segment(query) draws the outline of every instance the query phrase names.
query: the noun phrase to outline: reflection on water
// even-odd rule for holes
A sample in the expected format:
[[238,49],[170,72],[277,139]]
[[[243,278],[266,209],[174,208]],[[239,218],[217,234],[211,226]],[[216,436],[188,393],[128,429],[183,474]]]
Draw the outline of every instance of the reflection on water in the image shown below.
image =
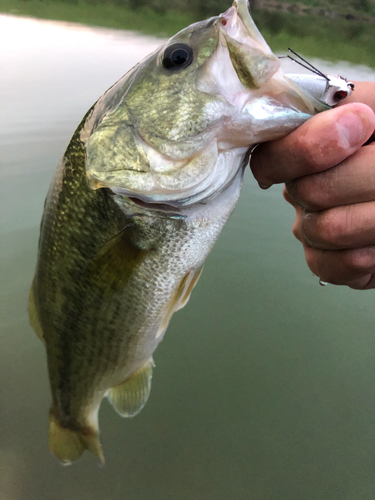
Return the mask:
[[[373,457],[375,448],[374,371],[373,292],[358,292],[331,286],[321,287],[306,267],[302,253],[290,232],[294,213],[282,200],[279,186],[262,193],[248,174],[238,207],[207,262],[204,273],[188,306],[174,317],[165,340],[155,355],[156,366],[152,395],[144,411],[132,421],[120,420],[105,403],[100,414],[107,465],[98,471],[94,458],[88,455],[71,469],[62,468],[47,450],[47,420],[50,401],[44,349],[31,330],[26,311],[28,290],[34,271],[39,225],[45,195],[55,168],[76,125],[96,98],[128,69],[159,44],[159,40],[116,31],[0,16],[1,54],[0,94],[1,98],[0,140],[1,152],[1,278],[0,395],[2,403],[0,418],[0,495],[6,499],[71,500],[215,499],[340,500],[374,499]],[[356,79],[375,78],[371,70],[342,64],[333,66],[314,60],[316,67]]]

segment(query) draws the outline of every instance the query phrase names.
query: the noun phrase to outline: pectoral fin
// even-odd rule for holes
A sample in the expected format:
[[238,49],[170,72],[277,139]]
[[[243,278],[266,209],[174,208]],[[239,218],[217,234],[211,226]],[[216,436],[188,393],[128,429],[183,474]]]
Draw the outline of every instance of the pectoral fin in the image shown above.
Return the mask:
[[150,249],[141,248],[134,240],[135,227],[130,224],[108,241],[92,260],[88,264],[84,272],[84,278],[90,281],[92,286],[97,287],[105,294],[110,294],[126,285],[135,269],[139,266],[149,253]]
[[152,371],[154,364],[151,358],[143,367],[138,370],[129,378],[119,385],[110,389],[107,395],[109,400],[119,414],[124,417],[132,417],[139,413],[146,403],[150,393],[151,387]]

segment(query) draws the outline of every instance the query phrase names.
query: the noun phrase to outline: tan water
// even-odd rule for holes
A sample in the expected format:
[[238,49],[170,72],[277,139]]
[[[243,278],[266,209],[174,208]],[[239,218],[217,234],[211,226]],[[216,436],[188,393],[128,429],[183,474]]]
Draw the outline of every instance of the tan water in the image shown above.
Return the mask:
[[[122,420],[105,401],[99,414],[107,466],[100,470],[93,456],[86,454],[76,465],[64,469],[47,450],[47,419],[50,400],[44,349],[27,324],[27,296],[35,265],[40,218],[49,182],[73,130],[92,103],[130,67],[161,43],[157,40],[126,32],[80,27],[75,25],[0,16],[0,145],[1,151],[0,192],[1,214],[0,263],[1,326],[0,339],[0,500],[373,500],[375,496],[375,380],[374,291],[360,292],[332,286],[322,287],[308,269],[298,242],[291,235],[293,211],[282,199],[280,186],[263,193],[248,173],[239,205],[207,262],[205,270],[188,306],[174,317],[164,341],[157,351],[152,393],[145,409],[133,420]],[[372,70],[343,63],[334,66],[315,60],[320,70],[338,73],[353,79],[374,79]]]

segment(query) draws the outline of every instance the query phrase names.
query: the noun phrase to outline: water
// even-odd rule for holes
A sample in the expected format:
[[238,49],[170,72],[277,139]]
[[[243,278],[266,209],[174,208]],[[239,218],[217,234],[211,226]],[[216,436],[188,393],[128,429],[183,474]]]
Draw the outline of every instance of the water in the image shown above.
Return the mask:
[[[282,199],[280,186],[262,192],[248,173],[239,205],[207,262],[205,270],[188,306],[174,317],[163,344],[157,349],[152,394],[144,410],[133,420],[122,420],[104,400],[99,417],[107,465],[99,470],[94,457],[87,454],[71,468],[63,468],[47,451],[47,423],[50,400],[44,349],[28,325],[27,297],[34,270],[40,219],[49,182],[73,130],[92,103],[131,66],[160,44],[160,40],[112,30],[84,28],[74,25],[0,16],[0,45],[7,48],[0,53],[1,241],[0,428],[0,499],[9,500],[365,500],[375,498],[374,454],[375,446],[374,292],[359,292],[330,285],[323,288],[307,268],[301,248],[291,233],[293,210]],[[316,67],[357,79],[374,79],[374,72],[364,67],[354,67],[344,63],[335,66],[315,60]]]

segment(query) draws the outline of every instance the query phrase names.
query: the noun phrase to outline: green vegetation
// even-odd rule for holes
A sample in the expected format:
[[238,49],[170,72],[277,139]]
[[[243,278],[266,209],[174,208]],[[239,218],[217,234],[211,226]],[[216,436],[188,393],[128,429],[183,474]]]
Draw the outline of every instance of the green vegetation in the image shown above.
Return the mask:
[[263,35],[270,44],[274,51],[284,51],[289,47],[308,56],[319,57],[328,60],[344,60],[359,64],[365,64],[371,67],[375,67],[375,27],[373,23],[347,19],[338,17],[333,19],[326,17],[317,17],[309,15],[300,15],[282,12],[268,12],[264,10],[256,10],[253,16]]
[[0,12],[24,16],[28,16],[45,19],[58,20],[83,23],[88,25],[139,31],[146,34],[153,34],[159,36],[171,36],[178,30],[182,29],[196,20],[193,16],[181,12],[169,11],[162,13],[157,13],[148,8],[133,10],[111,2],[95,3],[83,0],[77,1],[72,1],[12,0],[0,0]]
[[[331,0],[329,4],[324,0],[304,0],[304,3],[291,0],[287,3],[277,0],[253,0],[253,17],[273,50],[285,52],[289,47],[308,56],[314,56],[332,60],[346,60],[375,67],[375,0]],[[163,36],[169,36],[193,22],[223,11],[229,6],[231,0],[191,0],[187,2],[182,0],[19,0],[0,0],[0,12],[57,20],[62,20],[107,27],[136,30],[148,34]]]
[[259,7],[260,8],[270,8],[272,3],[277,10],[281,6],[285,6],[287,5],[293,9],[301,11],[315,9],[323,10],[327,12],[333,12],[337,15],[340,14],[358,16],[375,16],[375,0],[330,0],[328,3],[327,0],[285,0],[287,1],[279,0],[255,0]]

